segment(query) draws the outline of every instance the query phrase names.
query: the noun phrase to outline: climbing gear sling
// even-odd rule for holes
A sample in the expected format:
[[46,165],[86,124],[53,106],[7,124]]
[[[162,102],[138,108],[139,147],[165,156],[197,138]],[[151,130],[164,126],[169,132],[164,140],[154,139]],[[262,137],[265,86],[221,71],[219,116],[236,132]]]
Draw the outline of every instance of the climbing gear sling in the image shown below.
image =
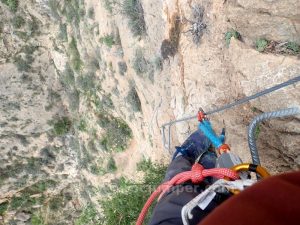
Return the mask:
[[229,178],[233,180],[235,180],[239,178],[238,174],[234,171],[230,169],[226,168],[224,168],[204,169],[200,164],[196,163],[197,164],[194,164],[191,171],[184,172],[177,175],[170,180],[160,185],[151,195],[148,199],[143,208],[137,220],[136,225],[142,225],[148,211],[148,210],[153,202],[159,195],[161,196],[169,190],[172,186],[182,184],[190,180],[192,183],[197,184],[201,182],[207,177],[213,177],[221,179],[222,178]]

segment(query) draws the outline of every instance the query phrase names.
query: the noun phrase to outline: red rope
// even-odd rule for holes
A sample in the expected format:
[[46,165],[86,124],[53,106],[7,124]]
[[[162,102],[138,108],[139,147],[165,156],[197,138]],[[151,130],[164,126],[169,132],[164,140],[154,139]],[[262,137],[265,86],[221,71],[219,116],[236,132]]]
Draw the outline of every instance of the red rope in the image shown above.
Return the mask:
[[197,163],[192,166],[192,167],[191,171],[183,172],[177,175],[170,180],[160,185],[151,195],[148,199],[143,208],[137,220],[136,225],[142,225],[148,211],[148,210],[153,202],[160,194],[162,195],[167,191],[173,186],[177,185],[182,184],[190,180],[195,184],[202,182],[206,177],[213,177],[221,179],[226,177],[235,180],[239,178],[238,174],[234,171],[230,169],[226,168],[222,168],[206,169],[201,165]]

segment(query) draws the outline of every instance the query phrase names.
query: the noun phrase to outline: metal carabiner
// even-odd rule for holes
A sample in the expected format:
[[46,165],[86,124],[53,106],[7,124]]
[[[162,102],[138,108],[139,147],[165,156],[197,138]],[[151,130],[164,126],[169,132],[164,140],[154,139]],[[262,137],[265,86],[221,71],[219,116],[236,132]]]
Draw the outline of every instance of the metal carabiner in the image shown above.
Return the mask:
[[245,163],[237,165],[236,165],[232,167],[232,171],[233,170],[237,172],[245,171],[254,172],[259,175],[263,178],[269,177],[270,175],[268,171],[263,167],[262,166],[249,163]]

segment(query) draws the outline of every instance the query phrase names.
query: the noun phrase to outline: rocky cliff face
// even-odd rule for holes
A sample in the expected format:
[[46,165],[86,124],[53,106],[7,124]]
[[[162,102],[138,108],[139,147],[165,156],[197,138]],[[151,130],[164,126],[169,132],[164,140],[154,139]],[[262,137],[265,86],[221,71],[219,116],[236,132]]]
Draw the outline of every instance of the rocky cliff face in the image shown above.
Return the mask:
[[[231,1],[156,0],[150,1],[71,0],[65,1],[49,0],[1,0],[0,7],[0,111],[0,208],[1,224],[85,224],[80,218],[81,211],[90,203],[98,204],[105,191],[106,186],[121,176],[136,177],[136,163],[144,157],[167,162],[170,153],[162,148],[160,125],[173,119],[195,114],[199,107],[209,110],[289,79],[300,74],[299,48],[300,40],[300,4],[297,0],[279,1],[262,0],[248,1],[239,0]],[[235,152],[246,161],[250,160],[246,136],[247,127],[252,118],[260,113],[290,106],[299,106],[300,92],[298,84],[223,113],[212,116],[211,120],[217,129],[227,127],[227,141]],[[299,151],[299,117],[266,122],[260,126],[258,142],[263,165],[275,173],[298,168],[300,164]],[[172,147],[183,141],[196,126],[196,121],[179,123],[172,128]]]

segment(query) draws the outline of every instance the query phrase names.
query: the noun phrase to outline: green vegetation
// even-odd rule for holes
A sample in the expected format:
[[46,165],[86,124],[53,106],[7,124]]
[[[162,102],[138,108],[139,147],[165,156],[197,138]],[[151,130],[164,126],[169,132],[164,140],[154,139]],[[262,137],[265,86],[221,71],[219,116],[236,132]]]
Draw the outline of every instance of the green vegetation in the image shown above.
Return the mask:
[[298,55],[300,52],[300,47],[297,43],[293,42],[279,42],[270,40],[262,39],[258,39],[255,44],[257,51],[262,52],[266,52],[270,53],[281,54]]
[[28,21],[28,28],[29,32],[27,32],[31,35],[39,34],[40,33],[39,29],[39,25],[38,21],[35,17],[31,17],[31,19],[32,20]]
[[300,47],[297,43],[293,42],[288,42],[286,46],[287,49],[291,50],[296,54],[300,52]]
[[65,23],[60,23],[60,27],[59,29],[60,31],[58,35],[58,38],[63,41],[67,42],[68,40],[67,28],[67,24]]
[[116,163],[113,157],[111,155],[110,157],[107,164],[107,171],[110,172],[115,172],[117,169]]
[[157,71],[162,71],[163,67],[163,61],[161,57],[155,57],[154,62],[154,66]]
[[80,119],[80,120],[77,125],[78,130],[83,131],[87,131],[87,123],[85,119]]
[[3,33],[4,25],[3,21],[0,21],[0,39],[2,34]]
[[49,202],[49,208],[53,211],[59,211],[64,205],[64,200],[63,196],[56,196],[52,198]]
[[31,195],[37,194],[41,193],[45,191],[49,188],[54,187],[56,186],[57,182],[53,180],[44,180],[40,181],[24,189],[23,192],[27,193]]
[[9,7],[10,11],[15,12],[17,11],[19,4],[19,0],[1,0],[1,2],[5,4]]
[[111,99],[111,95],[110,94],[108,95],[103,94],[101,97],[101,99],[97,97],[92,101],[96,108],[96,111],[101,114],[106,113],[108,113],[110,110],[115,108],[113,103]]
[[0,204],[0,216],[3,216],[7,209],[9,204],[7,203],[9,202],[4,202]]
[[25,135],[21,135],[17,134],[16,136],[20,141],[22,144],[22,145],[27,146],[29,143]]
[[110,71],[113,72],[114,72],[114,71],[113,67],[112,62],[109,62],[108,66]]
[[78,90],[75,87],[75,75],[73,70],[69,64],[67,63],[64,71],[60,76],[60,81],[65,88],[68,100],[69,106],[69,107],[73,113],[74,112],[79,109],[80,95],[80,94]]
[[71,64],[73,68],[76,72],[79,72],[81,70],[82,64],[83,62],[81,60],[79,51],[78,51],[76,39],[73,36],[69,45],[69,53],[71,61]]
[[59,93],[54,91],[51,89],[49,89],[48,92],[48,101],[49,105],[45,106],[45,110],[47,111],[51,110],[56,103],[61,101],[61,97]]
[[13,196],[8,207],[9,210],[15,210],[26,209],[27,212],[36,212],[36,208],[33,206],[39,205],[43,205],[45,201],[45,196],[43,195],[39,197],[31,197],[30,194],[23,191],[24,192],[20,193],[20,196]]
[[123,75],[127,72],[127,66],[126,62],[122,61],[120,62],[118,62],[118,66],[119,72],[122,76]]
[[37,48],[36,46],[26,45],[22,50],[25,55],[18,55],[14,57],[14,62],[20,72],[29,72],[29,71],[31,68],[31,66],[34,61],[34,57],[32,56],[34,52],[35,52]]
[[252,108],[251,106],[251,111],[254,112],[259,112],[259,109],[258,108],[253,106]]
[[236,39],[240,40],[241,38],[241,37],[240,33],[233,29],[230,29],[232,30],[226,32],[225,37],[225,39],[227,47],[229,47],[232,36],[233,37]]
[[[106,94],[102,92],[103,93],[99,92],[101,93],[99,97],[96,93],[95,93],[92,100],[91,98],[91,104],[92,102],[96,109],[96,112],[101,114],[106,113],[110,113],[112,109],[115,109],[115,107],[113,103],[111,98],[111,94]],[[100,87],[101,89],[101,86]]]
[[114,109],[114,105],[111,98],[111,95],[102,95],[102,99],[101,103],[103,108],[105,108],[105,110],[110,109]]
[[105,151],[113,151],[120,152],[125,150],[127,145],[127,143],[124,144],[126,144],[125,146],[118,143],[113,142],[118,140],[119,137],[112,132],[109,132],[109,134],[106,134],[101,137],[100,143],[103,147]]
[[95,15],[94,8],[92,7],[88,9],[88,16],[90,19],[94,19],[95,17]]
[[26,208],[26,210],[30,210],[32,206],[39,204],[43,204],[45,198],[44,194],[39,197],[31,197],[31,195],[39,194],[44,192],[45,191],[49,188],[54,187],[56,186],[56,182],[52,180],[43,180],[23,189],[19,196],[13,196],[9,206],[11,210],[16,210],[22,207],[22,208]]
[[81,75],[77,78],[76,83],[81,91],[86,95],[92,95],[95,91],[96,86],[94,82],[95,82],[95,74],[93,73],[87,73],[89,74]]
[[59,119],[53,124],[53,126],[54,134],[58,136],[64,135],[65,134],[69,132],[71,128],[72,123],[68,117],[63,117]]
[[45,147],[40,150],[40,154],[42,158],[42,163],[47,165],[55,161],[56,157],[55,153],[57,150],[58,149],[51,146],[47,146]]
[[17,36],[21,39],[25,41],[27,41],[29,37],[30,36],[26,33],[28,32],[19,31],[15,31],[16,36]]
[[102,225],[99,220],[98,217],[98,213],[94,205],[90,204],[88,204],[83,210],[79,218],[75,221],[75,225]]
[[[25,165],[24,163],[17,160],[14,160],[12,165],[8,165],[4,168],[1,171],[1,179],[4,180],[10,178],[17,178],[20,173],[25,172],[29,174],[34,174],[38,172],[39,171],[42,164],[41,159],[39,158],[30,157],[32,158],[27,158],[27,162]],[[28,178],[25,176],[23,176],[22,180],[26,180]],[[18,180],[21,181],[21,180],[22,179]]]
[[48,202],[49,207],[53,212],[57,212],[64,208],[68,202],[72,200],[72,194],[70,192],[66,192],[62,191],[57,195],[51,197],[51,198]]
[[128,25],[130,29],[134,36],[141,36],[145,34],[146,32],[146,26],[144,18],[144,12],[140,0],[123,0],[123,1],[121,4],[121,13],[125,15],[128,19]]
[[69,88],[74,87],[75,83],[75,78],[74,73],[72,69],[68,63],[67,63],[65,67],[65,69],[63,73],[61,75],[60,79],[61,83],[65,86],[63,87]]
[[81,8],[80,7],[80,1],[76,0],[67,0],[69,1],[64,1],[65,4],[63,9],[62,10],[62,14],[65,15],[68,23],[73,24],[76,26],[74,27],[79,27],[80,19]]
[[48,94],[48,98],[50,102],[57,101],[58,101],[62,98],[61,97],[59,93],[54,91],[55,90],[49,89]]
[[117,43],[115,41],[114,39],[114,35],[110,34],[110,35],[108,34],[106,35],[105,36],[100,38],[100,42],[104,44],[110,48]]
[[147,72],[149,71],[149,64],[148,60],[145,59],[143,50],[139,48],[139,49],[136,50],[134,59],[133,60],[133,68],[137,74],[137,75],[141,76]]
[[86,169],[89,168],[89,167],[92,163],[94,159],[92,155],[90,153],[83,144],[82,146],[80,158],[80,163],[81,167]]
[[81,8],[79,12],[80,17],[84,17],[86,14],[86,12],[84,8]]
[[23,72],[27,72],[29,71],[31,67],[27,60],[25,59],[21,56],[16,56],[14,59],[14,63],[17,67],[18,71]]
[[140,112],[142,111],[141,102],[136,90],[135,87],[131,87],[127,95],[126,100],[129,103],[131,107],[134,112]]
[[269,43],[266,39],[258,39],[255,44],[257,51],[262,52],[265,50]]
[[74,112],[74,111],[78,110],[79,106],[80,98],[80,94],[78,90],[74,89],[73,89],[69,91],[67,91],[67,93],[68,101],[70,109]]
[[13,197],[11,201],[10,207],[15,210],[16,209],[17,209],[22,206],[26,201],[27,203],[27,198],[22,197],[18,197],[14,196]]
[[255,139],[258,139],[259,135],[261,131],[261,129],[260,125],[257,125],[255,129]]
[[12,20],[12,24],[14,28],[19,29],[26,23],[23,17],[18,15],[19,16],[15,16]]
[[27,159],[27,164],[25,166],[26,171],[31,174],[36,174],[40,169],[42,165],[42,162],[40,158],[31,157]]
[[[114,40],[116,45],[120,45],[122,53],[123,54],[123,50],[121,44],[121,40],[119,30],[120,29],[116,28],[116,31],[114,35]],[[123,55],[121,56],[123,57]]]
[[30,194],[26,193],[22,193],[21,196],[13,196],[13,197],[10,203],[10,209],[15,210],[20,208],[21,207],[28,208],[36,204],[36,199],[30,197]]
[[[119,184],[116,190],[112,190],[110,194],[112,198],[108,198],[100,201],[103,211],[104,216],[103,221],[104,224],[116,224],[123,225],[134,224],[144,204],[151,193],[162,181],[165,173],[166,167],[158,164],[155,164],[148,160],[144,160],[138,164],[138,170],[143,171],[144,175],[143,179],[140,184],[136,184],[124,178],[120,180]],[[151,213],[151,208],[148,214],[149,216]],[[144,222],[147,224],[147,221]]]
[[135,53],[135,55],[133,61],[133,68],[138,76],[142,77],[143,78],[148,78],[153,84],[154,80],[154,69],[155,65],[152,61],[152,63],[148,60],[145,58],[143,50],[144,49],[138,48]]
[[104,150],[109,151],[119,152],[123,151],[127,148],[129,140],[132,138],[132,132],[128,125],[127,125],[125,121],[119,118],[116,118],[106,113],[102,114],[99,114],[99,124],[105,131],[105,132],[100,141],[100,143],[104,149]]
[[60,19],[60,16],[58,10],[59,6],[59,2],[55,0],[49,0],[48,3],[49,8],[50,8],[52,16],[56,19]]
[[100,69],[100,67],[98,59],[94,57],[92,57],[87,60],[86,61],[86,68],[90,71],[96,71]]
[[31,55],[39,48],[36,46],[31,45],[28,45],[24,46],[22,50],[23,50],[23,52],[27,55]]
[[[106,174],[109,173],[113,173],[117,170],[117,166],[115,161],[113,157],[111,156],[106,160],[108,161],[98,161],[97,163],[93,163],[90,167],[90,170],[93,174],[101,176]],[[100,163],[100,167],[99,165]]]
[[42,216],[38,214],[33,214],[31,218],[31,224],[34,225],[44,225],[44,222]]
[[104,4],[104,8],[111,14],[113,12],[113,8],[114,0],[102,0]]
[[92,164],[89,168],[89,169],[92,174],[101,176],[107,173],[105,169],[101,166],[95,165],[97,164]]

